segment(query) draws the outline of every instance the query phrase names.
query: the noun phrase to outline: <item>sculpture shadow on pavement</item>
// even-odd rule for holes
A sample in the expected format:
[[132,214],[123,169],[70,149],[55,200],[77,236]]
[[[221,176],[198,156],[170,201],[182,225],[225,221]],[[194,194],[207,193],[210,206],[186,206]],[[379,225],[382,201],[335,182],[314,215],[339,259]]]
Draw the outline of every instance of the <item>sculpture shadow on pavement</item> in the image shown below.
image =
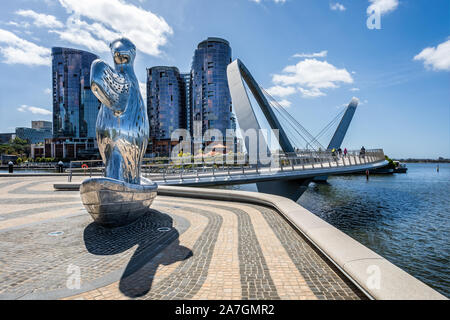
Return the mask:
[[[96,223],[92,223],[87,226],[84,231],[84,243],[89,253],[102,256],[109,255],[113,256],[131,249],[136,246],[137,247],[127,264],[120,279],[119,288],[122,293],[128,297],[137,298],[145,295],[151,290],[156,271],[160,265],[170,265],[174,263],[188,259],[193,256],[193,252],[189,248],[179,245],[179,233],[177,229],[173,227],[173,220],[169,215],[155,210],[149,209],[150,210],[134,222],[126,226],[115,228],[106,228]],[[165,249],[170,249],[163,254],[159,254]]]

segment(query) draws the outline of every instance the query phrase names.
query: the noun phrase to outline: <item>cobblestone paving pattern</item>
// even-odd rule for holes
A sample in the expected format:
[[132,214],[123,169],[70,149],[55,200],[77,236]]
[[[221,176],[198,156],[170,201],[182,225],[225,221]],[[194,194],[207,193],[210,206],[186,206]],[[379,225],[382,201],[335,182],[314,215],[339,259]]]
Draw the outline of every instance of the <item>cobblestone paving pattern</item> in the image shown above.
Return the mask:
[[[18,178],[0,178],[0,299],[216,299],[359,299],[365,297],[337,269],[275,211],[265,207],[241,203],[158,196],[147,214],[132,224],[121,228],[107,229],[97,226],[81,204],[79,191],[53,191],[53,183],[65,183],[66,177]],[[80,269],[81,288],[71,289],[67,286],[73,266]],[[160,227],[167,227],[168,232]]]

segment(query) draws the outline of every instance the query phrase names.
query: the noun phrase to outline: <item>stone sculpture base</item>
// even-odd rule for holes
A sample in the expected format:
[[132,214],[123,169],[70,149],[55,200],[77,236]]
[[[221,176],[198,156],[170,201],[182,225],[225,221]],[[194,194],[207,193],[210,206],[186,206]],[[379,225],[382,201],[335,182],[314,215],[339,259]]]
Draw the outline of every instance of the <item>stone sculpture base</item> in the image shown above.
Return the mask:
[[122,226],[130,223],[138,218],[148,211],[157,193],[157,184],[155,183],[141,185],[125,183],[125,182],[109,178],[91,178],[83,181],[80,187],[80,193],[83,204],[95,222],[105,227],[113,227]]

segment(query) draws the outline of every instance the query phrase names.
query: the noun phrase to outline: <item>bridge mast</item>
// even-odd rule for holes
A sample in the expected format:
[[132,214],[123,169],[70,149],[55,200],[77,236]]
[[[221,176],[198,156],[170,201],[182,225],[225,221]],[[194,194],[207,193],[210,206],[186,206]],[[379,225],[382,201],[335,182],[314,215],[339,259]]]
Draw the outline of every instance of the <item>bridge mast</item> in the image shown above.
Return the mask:
[[[259,86],[248,70],[240,60],[238,58],[227,66],[227,72],[228,82],[234,108],[239,125],[242,130],[255,129],[261,129],[250,101],[244,85],[244,80],[248,86],[267,120],[272,130],[279,130],[279,135],[278,139],[280,146],[285,153],[294,153],[295,151],[285,132],[264,95]],[[302,179],[291,181],[275,181],[257,182],[258,191],[287,197],[296,201],[307,188],[310,179]],[[253,149],[249,147],[249,143],[246,139],[244,142],[248,152]],[[259,163],[259,151],[257,157]],[[267,141],[265,144],[268,151]]]
[[330,142],[328,146],[327,150],[337,149],[341,147],[343,141],[353,117],[359,102],[357,98],[353,98],[348,106]]
[[[344,139],[357,107],[359,102],[357,98],[353,98],[347,107],[347,108],[327,148],[327,150],[338,149],[340,148]],[[323,183],[327,181],[328,177],[327,174],[323,176],[319,176],[315,177],[313,181]]]
[[[279,130],[279,143],[283,151],[287,153],[293,153],[295,151],[285,132],[260,88],[258,84],[243,63],[238,59],[235,60],[227,66],[227,74],[230,91],[235,112],[240,128],[244,130],[253,129],[261,129],[250,101],[244,85],[244,81],[248,86],[267,120],[272,130]],[[245,144],[248,152],[250,149],[247,140]]]

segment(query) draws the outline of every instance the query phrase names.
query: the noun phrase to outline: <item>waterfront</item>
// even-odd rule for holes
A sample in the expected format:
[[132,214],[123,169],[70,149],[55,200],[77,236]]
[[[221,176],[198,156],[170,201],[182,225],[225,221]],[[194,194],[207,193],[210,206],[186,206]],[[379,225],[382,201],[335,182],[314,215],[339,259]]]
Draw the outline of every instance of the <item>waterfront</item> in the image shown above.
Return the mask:
[[[59,171],[55,168],[34,168],[36,169],[30,168],[20,168],[14,167],[14,173],[21,173],[25,174],[38,173],[56,173]],[[0,173],[8,173],[8,169],[6,168],[0,168]]]
[[[448,297],[450,296],[450,244],[449,240],[450,226],[450,163],[440,163],[440,173],[436,172],[436,164],[418,163],[407,163],[408,174],[371,175],[368,182],[364,175],[346,175],[329,177],[327,184],[312,183],[298,201],[299,204],[412,275]],[[228,187],[238,190],[256,191],[256,184]]]
[[312,184],[299,200],[298,203],[350,236],[373,250],[417,278],[431,286],[448,297],[450,296],[450,244],[449,240],[450,224],[450,164],[440,164],[440,173],[436,172],[436,164],[409,163],[407,174],[381,175],[372,175],[368,182],[364,175],[330,176],[328,184]]
[[[364,175],[350,175],[330,177],[327,184],[311,184],[298,203],[318,216],[384,257],[407,272],[449,297],[449,245],[448,241],[449,217],[450,164],[440,164],[440,173],[436,172],[436,164],[408,164],[408,174],[382,175],[372,175],[367,182]],[[4,204],[20,207],[26,206],[25,210],[14,211],[7,210],[0,218],[3,228],[17,228],[16,223],[30,224],[27,215],[37,219],[42,216],[59,219],[51,214],[48,209],[62,209],[60,213],[64,215],[72,213],[66,209],[74,207],[79,208],[81,204],[76,198],[73,203],[67,199],[69,207],[65,208],[58,207],[46,208],[32,208],[20,198],[20,203],[13,204],[10,199]],[[35,177],[22,178],[11,180],[5,177],[4,191],[6,195],[16,194],[41,193],[55,197],[74,194],[78,199],[77,193],[54,193],[50,187],[52,182],[66,182],[66,177],[47,177],[45,184],[48,189],[42,190],[38,187],[44,180],[35,181]],[[245,185],[243,186],[230,186],[228,188],[255,191],[255,185]],[[75,177],[76,182],[81,182],[85,177]],[[29,190],[27,183],[31,186]]]

